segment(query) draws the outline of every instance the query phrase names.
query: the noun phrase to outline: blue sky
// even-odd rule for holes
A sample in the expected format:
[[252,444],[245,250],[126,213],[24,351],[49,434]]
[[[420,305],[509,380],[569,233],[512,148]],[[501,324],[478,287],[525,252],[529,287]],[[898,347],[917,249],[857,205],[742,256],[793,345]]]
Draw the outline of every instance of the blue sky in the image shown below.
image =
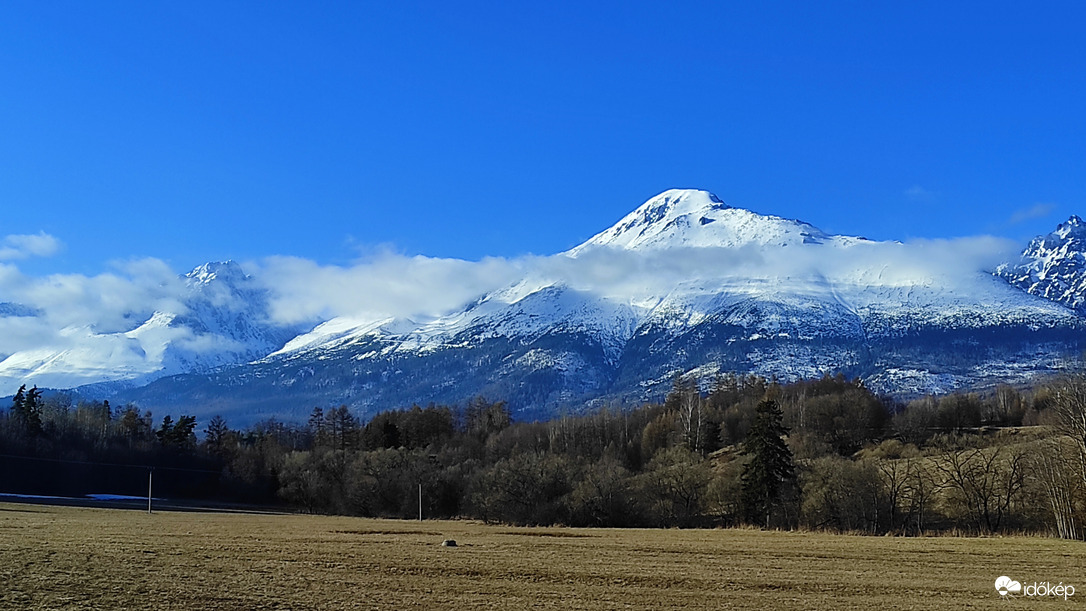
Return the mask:
[[954,3],[434,2],[159,2],[111,2],[7,2],[0,11],[0,236],[37,236],[4,240],[0,257],[30,276],[59,272],[98,274],[112,261],[152,257],[181,272],[205,261],[291,255],[325,265],[343,265],[378,251],[470,259],[556,253],[586,240],[659,191],[674,187],[708,188],[732,205],[810,222],[827,231],[901,240],[990,234],[1023,241],[1086,209],[1086,44],[1081,34],[1086,5],[1078,3]]

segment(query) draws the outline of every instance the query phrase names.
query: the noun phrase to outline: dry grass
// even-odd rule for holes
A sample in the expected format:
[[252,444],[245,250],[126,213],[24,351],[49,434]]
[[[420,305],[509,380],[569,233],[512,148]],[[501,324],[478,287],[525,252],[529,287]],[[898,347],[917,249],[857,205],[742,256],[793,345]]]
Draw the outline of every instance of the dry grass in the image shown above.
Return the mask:
[[[623,609],[971,609],[1064,608],[1086,598],[1086,548],[1083,544],[1036,538],[899,538],[727,530],[617,530],[492,527],[468,522],[409,522],[316,516],[164,513],[0,504],[0,609]],[[1076,585],[1079,591],[1070,601],[1030,599],[1000,600],[992,582],[1004,573],[1024,583],[1043,581]],[[441,547],[442,540],[455,538],[459,547]]]

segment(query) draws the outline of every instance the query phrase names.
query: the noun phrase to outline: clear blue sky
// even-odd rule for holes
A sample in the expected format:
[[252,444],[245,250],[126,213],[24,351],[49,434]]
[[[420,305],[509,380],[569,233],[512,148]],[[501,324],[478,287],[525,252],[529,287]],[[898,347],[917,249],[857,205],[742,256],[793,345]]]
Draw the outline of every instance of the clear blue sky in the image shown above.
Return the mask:
[[0,15],[0,235],[48,233],[65,244],[57,255],[17,262],[26,273],[99,273],[111,258],[158,257],[181,271],[208,260],[287,254],[335,265],[384,245],[403,253],[472,259],[563,251],[605,228],[649,197],[672,186],[709,189],[733,205],[810,222],[828,231],[899,240],[990,234],[1025,240],[1086,209],[1086,3],[642,2],[4,2]]

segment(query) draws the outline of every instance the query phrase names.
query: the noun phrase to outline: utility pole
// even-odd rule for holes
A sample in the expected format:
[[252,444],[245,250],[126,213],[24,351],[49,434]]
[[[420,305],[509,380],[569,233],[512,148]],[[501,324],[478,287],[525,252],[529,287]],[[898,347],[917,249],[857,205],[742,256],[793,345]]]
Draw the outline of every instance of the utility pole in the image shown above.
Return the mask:
[[423,517],[422,516],[422,485],[420,482],[418,488],[419,492],[418,499],[419,499],[418,510],[418,521],[422,521]]
[[148,514],[152,514],[152,489],[153,471],[153,467],[149,468],[148,487],[147,506],[147,510]]

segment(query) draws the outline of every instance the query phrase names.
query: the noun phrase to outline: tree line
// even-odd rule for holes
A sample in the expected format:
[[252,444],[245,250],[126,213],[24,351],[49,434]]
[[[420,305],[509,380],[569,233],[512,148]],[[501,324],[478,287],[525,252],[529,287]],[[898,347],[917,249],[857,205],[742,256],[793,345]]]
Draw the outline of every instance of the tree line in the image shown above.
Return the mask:
[[1086,505],[1086,376],[1072,376],[1028,391],[1004,385],[988,393],[962,393],[898,403],[875,395],[860,382],[835,376],[786,384],[754,376],[720,375],[705,389],[690,379],[676,378],[665,400],[629,409],[600,408],[561,416],[546,422],[515,422],[507,403],[477,397],[460,406],[433,405],[383,412],[362,423],[348,407],[314,408],[306,423],[262,422],[246,429],[232,429],[221,416],[208,420],[198,441],[195,417],[165,417],[156,425],[148,411],[55,395],[45,398],[35,389],[20,389],[10,409],[0,413],[0,453],[7,464],[0,479],[4,491],[56,494],[99,492],[144,485],[143,468],[171,468],[172,494],[254,503],[282,503],[304,511],[413,519],[419,513],[420,491],[424,518],[470,518],[512,524],[592,526],[703,527],[747,524],[765,528],[803,528],[881,534],[1036,532],[1082,539]]

